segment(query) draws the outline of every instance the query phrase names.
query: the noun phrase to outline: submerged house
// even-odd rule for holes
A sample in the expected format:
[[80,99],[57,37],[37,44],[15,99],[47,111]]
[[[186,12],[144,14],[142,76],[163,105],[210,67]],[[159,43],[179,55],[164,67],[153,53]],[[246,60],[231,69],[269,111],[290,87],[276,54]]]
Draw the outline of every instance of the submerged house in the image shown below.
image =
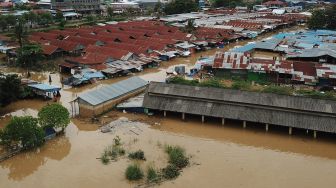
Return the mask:
[[85,117],[93,117],[109,110],[114,107],[119,103],[131,97],[143,92],[148,84],[148,82],[138,77],[131,77],[131,78],[103,87],[99,89],[84,93],[79,95],[77,99],[74,102],[78,103],[79,109],[79,115]]

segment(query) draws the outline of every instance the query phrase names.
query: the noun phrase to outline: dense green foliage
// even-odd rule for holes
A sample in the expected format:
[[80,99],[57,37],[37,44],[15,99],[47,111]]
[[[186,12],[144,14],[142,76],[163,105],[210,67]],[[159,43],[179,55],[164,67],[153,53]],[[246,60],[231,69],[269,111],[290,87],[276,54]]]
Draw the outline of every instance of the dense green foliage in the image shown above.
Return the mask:
[[139,165],[135,164],[131,164],[133,165],[129,165],[126,170],[125,175],[128,180],[133,181],[139,180],[143,178],[144,176],[144,174],[142,170]]
[[151,166],[149,166],[147,170],[147,181],[150,182],[155,182],[159,180],[159,176],[155,169]]
[[38,114],[40,125],[43,127],[49,127],[56,128],[54,129],[60,128],[63,130],[67,127],[70,122],[70,119],[68,110],[60,104],[55,103],[50,105],[45,106],[40,110]]
[[43,13],[37,14],[33,12],[29,12],[22,15],[23,16],[5,15],[0,15],[0,26],[2,30],[3,31],[8,30],[11,28],[16,26],[17,24],[17,20],[23,20],[25,25],[32,27],[36,25],[45,26],[46,26],[54,22],[54,19],[50,13]]
[[224,7],[235,8],[237,6],[241,6],[245,5],[243,1],[244,0],[212,0],[212,6],[215,7]]
[[1,144],[6,146],[8,147],[15,146],[19,146],[23,148],[24,149],[29,149],[34,148],[40,146],[44,143],[44,138],[45,134],[42,128],[38,126],[38,121],[37,119],[30,116],[25,116],[27,117],[13,117],[8,125],[0,132],[0,136]]
[[43,59],[42,52],[42,47],[38,44],[24,44],[22,47],[17,50],[17,64],[22,67],[29,68],[38,66],[37,62]]
[[308,27],[311,29],[328,29],[335,30],[336,28],[336,5],[334,5],[334,6],[326,8],[325,10],[315,10],[312,14],[311,18],[308,21]]
[[292,95],[293,93],[293,92],[292,88],[288,87],[281,87],[274,85],[270,85],[263,89],[263,92],[269,93],[273,93],[283,95]]
[[304,90],[299,90],[295,91],[295,94],[304,96],[308,96],[312,98],[321,99],[323,99],[336,100],[336,97],[334,93],[329,91],[325,92],[322,93],[318,91]]
[[174,14],[187,13],[191,12],[196,11],[198,10],[198,6],[196,2],[192,0],[175,0],[171,2],[167,4],[166,4],[163,10],[167,15]]
[[131,152],[128,156],[128,158],[132,159],[141,160],[146,160],[144,153],[142,150],[137,150],[139,151]]
[[125,155],[126,151],[125,150],[122,146],[121,140],[119,136],[115,136],[117,137],[113,139],[114,141],[115,142],[111,145],[105,148],[104,152],[101,155],[100,159],[102,163],[106,165],[107,164],[111,161],[110,160],[116,161],[118,158],[119,157]]
[[166,146],[165,150],[169,157],[169,161],[168,162],[173,165],[180,169],[181,169],[185,167],[189,164],[189,159],[190,158],[186,157],[184,149],[178,146],[168,146],[170,145]]
[[162,171],[164,178],[169,179],[173,179],[177,178],[180,174],[179,167],[178,169],[175,165],[169,164],[168,166],[162,169]]
[[0,74],[0,106],[4,106],[9,104],[14,101],[18,99],[21,95],[22,90],[20,85],[21,83],[20,78],[15,74],[3,75],[1,72]]
[[249,81],[237,80],[233,81],[233,84],[229,87],[222,84],[220,80],[215,79],[211,79],[201,82],[199,82],[195,80],[187,80],[181,77],[179,77],[169,78],[168,83],[187,85],[194,86],[208,87],[223,88],[233,89],[257,92],[273,93],[277,94],[286,95],[296,95],[308,97],[313,98],[323,99],[330,100],[336,100],[336,93],[334,92],[325,92],[305,90],[294,90],[292,87],[288,86],[280,86],[272,84],[270,85],[262,86],[262,88],[257,90],[253,89],[252,85]]

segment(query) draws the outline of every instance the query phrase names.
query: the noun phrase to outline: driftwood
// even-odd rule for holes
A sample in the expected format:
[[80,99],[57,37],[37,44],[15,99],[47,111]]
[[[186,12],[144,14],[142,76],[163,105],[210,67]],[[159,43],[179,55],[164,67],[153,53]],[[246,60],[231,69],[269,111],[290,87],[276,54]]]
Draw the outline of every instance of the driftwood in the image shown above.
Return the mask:
[[131,132],[137,135],[139,135],[139,134],[132,130],[130,130]]

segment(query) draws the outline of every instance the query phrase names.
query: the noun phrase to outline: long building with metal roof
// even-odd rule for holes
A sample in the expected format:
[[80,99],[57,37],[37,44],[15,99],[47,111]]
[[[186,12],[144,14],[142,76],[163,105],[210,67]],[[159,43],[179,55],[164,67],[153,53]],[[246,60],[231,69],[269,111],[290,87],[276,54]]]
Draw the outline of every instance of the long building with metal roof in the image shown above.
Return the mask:
[[175,84],[158,83],[151,82],[145,94],[143,106],[148,109],[153,110],[176,112],[182,113],[183,119],[186,114],[200,115],[204,121],[204,116],[228,119],[242,120],[246,125],[246,121],[269,124],[292,128],[298,128],[317,131],[336,133],[336,101],[315,99],[304,97],[282,95],[269,93],[264,93],[227,89],[204,87],[199,87]]
[[131,77],[131,78],[100,88],[96,90],[90,91],[79,95],[76,101],[79,107],[79,114],[82,116],[95,116],[107,111],[115,106],[115,105],[124,100],[141,92],[143,92],[148,84],[148,82],[138,77]]

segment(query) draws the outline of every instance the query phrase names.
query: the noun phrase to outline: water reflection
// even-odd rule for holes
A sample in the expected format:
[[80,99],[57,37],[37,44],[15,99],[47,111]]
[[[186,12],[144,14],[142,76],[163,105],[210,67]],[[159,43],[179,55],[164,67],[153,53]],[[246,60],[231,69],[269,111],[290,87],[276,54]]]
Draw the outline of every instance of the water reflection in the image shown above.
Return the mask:
[[32,151],[28,151],[15,156],[7,160],[0,163],[0,166],[9,170],[8,179],[16,181],[19,181],[37,171],[39,167],[47,163],[48,159],[56,160],[59,161],[66,157],[69,153],[71,149],[71,145],[68,138],[65,136],[61,136],[49,141],[43,146],[39,149]]

